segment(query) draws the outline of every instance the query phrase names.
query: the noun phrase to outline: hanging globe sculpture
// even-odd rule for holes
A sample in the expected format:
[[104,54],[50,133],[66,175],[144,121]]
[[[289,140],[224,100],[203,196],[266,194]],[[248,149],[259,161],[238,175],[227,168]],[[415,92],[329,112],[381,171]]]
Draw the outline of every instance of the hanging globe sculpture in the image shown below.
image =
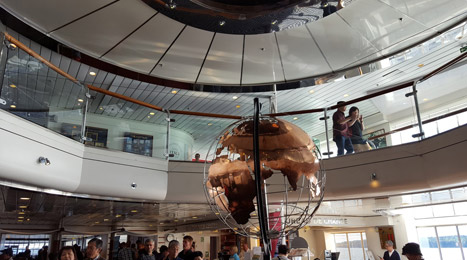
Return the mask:
[[[320,160],[321,156],[319,150],[303,130],[291,123],[284,120],[272,117],[260,117],[259,124],[259,148],[262,184],[261,192],[266,200],[268,229],[269,239],[282,237],[303,227],[308,224],[323,200],[326,175]],[[238,234],[257,238],[261,236],[255,184],[253,142],[253,118],[246,118],[232,124],[223,131],[210,147],[207,159],[213,163],[205,163],[204,182],[205,193],[209,204],[221,221]]]

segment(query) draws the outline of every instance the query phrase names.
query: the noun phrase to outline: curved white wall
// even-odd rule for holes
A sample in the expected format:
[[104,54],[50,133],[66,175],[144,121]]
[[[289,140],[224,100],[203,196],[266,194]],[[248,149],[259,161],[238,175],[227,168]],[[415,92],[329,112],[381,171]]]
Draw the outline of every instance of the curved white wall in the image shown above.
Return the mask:
[[[148,157],[98,148],[87,147],[75,141],[1,110],[0,111],[0,181],[18,183],[34,187],[54,189],[67,192],[119,198],[146,200],[164,200],[166,195],[168,179],[167,172],[167,160]],[[41,155],[50,159],[51,165],[45,166],[36,162]],[[131,187],[132,182],[137,184],[136,190]]]

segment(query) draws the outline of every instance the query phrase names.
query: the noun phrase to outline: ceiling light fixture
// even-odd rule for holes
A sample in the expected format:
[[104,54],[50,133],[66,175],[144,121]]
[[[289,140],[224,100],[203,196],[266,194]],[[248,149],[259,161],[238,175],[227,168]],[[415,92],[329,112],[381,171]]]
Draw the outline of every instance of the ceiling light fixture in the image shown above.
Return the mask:
[[149,227],[152,227],[154,225],[150,224],[149,223]]
[[275,25],[278,21],[279,20],[274,20],[270,23],[273,25]]
[[92,76],[95,76],[96,74],[96,72],[92,71],[88,73]]
[[294,117],[293,120],[297,120],[298,118],[299,117]]
[[419,66],[420,68],[424,66],[424,64],[418,64],[418,68]]
[[79,101],[80,103],[85,101],[82,99],[78,99],[78,103]]
[[209,126],[214,125],[211,123],[206,124]]
[[12,84],[8,85],[12,88],[16,88],[16,85]]
[[219,21],[219,25],[222,26],[224,26],[226,22],[224,20],[220,20],[222,21]]
[[109,221],[109,219],[103,219],[104,222]]
[[13,43],[9,43],[8,47],[9,46],[11,49],[15,49],[18,47]]
[[99,107],[99,110],[103,110],[103,107]]
[[178,222],[180,220],[176,219],[175,218],[174,222]]
[[428,101],[430,99],[424,98],[423,101]]
[[166,4],[167,7],[173,10],[174,9],[177,7],[176,3],[172,0],[170,0],[168,4]]
[[43,164],[47,166],[51,164],[50,160],[48,158],[44,157],[42,157],[42,156],[38,158],[38,162],[39,164]]
[[100,222],[96,221],[95,224],[100,224]]
[[163,225],[165,223],[161,222],[160,225]]
[[10,105],[10,108],[16,108],[16,105],[12,105],[14,104]]
[[24,219],[24,216],[18,216],[18,219]]
[[378,181],[376,173],[372,173],[370,179],[370,186],[373,188],[378,188],[380,185],[379,181]]
[[26,213],[24,212],[18,212],[19,215],[24,215]]
[[18,222],[23,222],[23,220],[19,219]]
[[26,209],[28,207],[26,206],[19,206],[19,208]]
[[28,197],[20,197],[20,200],[30,200],[30,198]]
[[28,221],[30,221],[29,217],[27,220]]
[[233,96],[232,99],[234,100],[238,99],[238,96]]
[[193,216],[192,219],[197,219],[199,217]]
[[123,215],[118,214],[114,217],[119,218]]
[[152,117],[148,115],[147,118],[151,118]]
[[312,94],[316,91],[313,90],[310,90],[309,93]]
[[171,93],[173,94],[177,94],[179,92],[175,90],[172,90]]
[[131,210],[132,213],[137,213],[139,211],[137,210]]
[[348,94],[344,94],[344,97],[348,97],[349,95]]
[[155,113],[153,112],[148,113],[151,115],[155,115]]
[[240,105],[236,105],[236,108],[240,108],[241,106]]

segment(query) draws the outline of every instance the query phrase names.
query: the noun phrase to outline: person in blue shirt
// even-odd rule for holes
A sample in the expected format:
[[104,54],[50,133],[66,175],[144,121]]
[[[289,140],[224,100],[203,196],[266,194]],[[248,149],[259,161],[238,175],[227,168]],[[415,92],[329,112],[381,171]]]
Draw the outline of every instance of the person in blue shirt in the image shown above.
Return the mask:
[[234,246],[230,247],[230,256],[229,260],[240,260],[240,259],[237,253],[238,253],[238,248],[237,246]]

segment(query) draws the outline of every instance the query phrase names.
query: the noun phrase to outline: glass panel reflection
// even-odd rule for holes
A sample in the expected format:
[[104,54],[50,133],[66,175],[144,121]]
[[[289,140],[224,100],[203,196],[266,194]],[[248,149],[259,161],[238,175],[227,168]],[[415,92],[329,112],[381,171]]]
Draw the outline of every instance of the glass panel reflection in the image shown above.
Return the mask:
[[458,237],[457,232],[456,226],[448,226],[444,227],[437,227],[437,229],[442,256],[443,259],[462,259],[462,254],[460,249],[460,245]]
[[426,260],[441,260],[439,252],[437,239],[435,229],[434,227],[427,227],[425,228],[417,228],[418,236],[420,244],[421,250]]

